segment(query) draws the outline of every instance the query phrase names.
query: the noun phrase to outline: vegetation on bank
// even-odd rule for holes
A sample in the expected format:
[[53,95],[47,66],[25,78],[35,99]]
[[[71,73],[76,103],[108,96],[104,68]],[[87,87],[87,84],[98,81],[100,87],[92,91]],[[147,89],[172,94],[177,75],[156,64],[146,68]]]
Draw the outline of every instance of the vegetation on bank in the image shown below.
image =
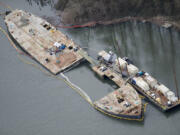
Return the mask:
[[158,16],[166,16],[178,20],[180,19],[180,0],[56,0],[55,3],[55,7],[59,16],[61,16],[61,20],[66,24],[73,24],[86,23],[92,21],[100,21],[110,20],[114,19],[128,16],[139,17],[144,17],[146,18]]

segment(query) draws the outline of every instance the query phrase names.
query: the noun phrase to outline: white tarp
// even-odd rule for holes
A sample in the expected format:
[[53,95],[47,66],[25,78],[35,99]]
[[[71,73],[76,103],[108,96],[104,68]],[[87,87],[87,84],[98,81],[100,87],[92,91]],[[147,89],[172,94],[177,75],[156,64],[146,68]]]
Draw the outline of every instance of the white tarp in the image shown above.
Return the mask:
[[127,69],[130,76],[132,76],[136,74],[137,72],[138,74],[139,69],[135,66],[131,64],[129,64],[128,66],[127,64]]
[[105,53],[104,49],[102,52],[101,50],[98,54],[98,56],[100,56],[104,57],[107,53],[106,51]]
[[155,87],[156,84],[157,86],[157,80],[149,75],[146,75],[144,78],[146,81],[151,87],[151,88]]
[[156,89],[160,91],[167,97],[167,92],[170,91],[169,88],[168,88],[162,84],[161,85],[157,85],[156,88]]
[[[121,69],[125,69],[127,64],[127,62],[119,57],[117,61],[116,59],[116,65],[120,66],[118,65],[120,64]],[[118,62],[119,59],[119,64]]]
[[177,97],[173,97],[170,99],[169,100],[173,102],[177,102],[178,100],[178,98]]
[[57,42],[55,42],[54,45],[55,46],[58,48],[62,45],[61,44]]
[[103,55],[105,56],[103,57],[105,61],[109,62],[111,58],[111,55],[109,54],[105,54],[107,55]]
[[137,77],[133,78],[136,82],[137,87],[138,86],[145,91],[148,91],[150,89],[148,84],[140,77],[136,78]]
[[170,91],[168,91],[167,94],[167,98],[170,99],[173,97],[175,97],[175,96],[174,92]]

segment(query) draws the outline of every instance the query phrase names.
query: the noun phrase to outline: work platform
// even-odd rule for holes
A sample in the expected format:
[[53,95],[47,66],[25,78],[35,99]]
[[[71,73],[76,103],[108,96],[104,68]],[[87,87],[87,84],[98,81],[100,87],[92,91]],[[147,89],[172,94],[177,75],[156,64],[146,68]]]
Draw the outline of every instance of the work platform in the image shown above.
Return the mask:
[[78,48],[71,39],[70,39],[45,20],[38,17],[30,13],[25,12],[21,10],[15,10],[10,14],[5,17],[5,22],[11,35],[25,51],[45,67],[54,74],[56,74],[62,71],[76,63],[81,61],[84,58],[78,53]]

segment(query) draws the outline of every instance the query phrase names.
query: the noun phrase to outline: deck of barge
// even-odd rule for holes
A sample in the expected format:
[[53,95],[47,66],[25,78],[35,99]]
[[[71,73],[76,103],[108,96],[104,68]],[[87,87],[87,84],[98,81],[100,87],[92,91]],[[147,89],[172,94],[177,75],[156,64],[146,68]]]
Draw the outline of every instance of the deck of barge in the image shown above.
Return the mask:
[[12,36],[25,51],[41,64],[47,69],[54,74],[57,74],[62,71],[72,66],[76,63],[81,61],[84,58],[78,53],[77,52],[79,51],[77,47],[72,40],[59,31],[53,26],[46,21],[32,14],[25,12],[21,10],[14,10],[13,12],[5,17],[5,22],[8,28],[9,32]]

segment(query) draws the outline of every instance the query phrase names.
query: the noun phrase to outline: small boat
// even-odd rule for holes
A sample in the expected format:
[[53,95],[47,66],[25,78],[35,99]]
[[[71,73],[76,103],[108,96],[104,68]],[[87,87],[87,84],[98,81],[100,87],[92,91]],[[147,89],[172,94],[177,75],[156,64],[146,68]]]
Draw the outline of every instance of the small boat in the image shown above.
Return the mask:
[[120,73],[123,78],[126,79],[127,79],[128,83],[132,85],[137,91],[146,97],[153,103],[163,110],[164,111],[166,111],[179,105],[180,103],[180,101],[173,91],[172,91],[164,85],[163,84],[159,82],[149,74],[146,72],[139,70],[133,63],[130,59],[126,57],[122,58],[118,57],[113,62],[112,57],[112,53],[108,53],[104,51],[100,51],[98,55],[98,60],[105,64],[105,66],[110,66],[114,70],[119,73]]

